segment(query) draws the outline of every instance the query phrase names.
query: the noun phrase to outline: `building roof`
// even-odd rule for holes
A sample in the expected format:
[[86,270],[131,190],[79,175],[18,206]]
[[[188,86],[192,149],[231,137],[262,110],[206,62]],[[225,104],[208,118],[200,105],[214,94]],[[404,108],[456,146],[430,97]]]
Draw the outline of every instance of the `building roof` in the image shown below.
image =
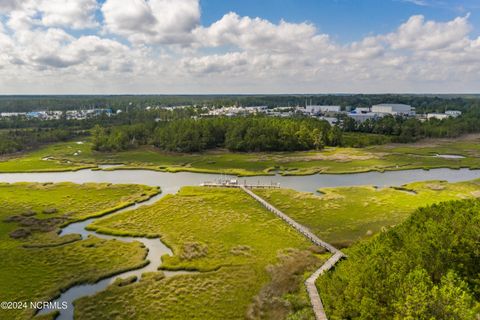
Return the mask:
[[392,103],[384,103],[380,104],[373,105],[375,106],[406,106],[410,107],[412,106],[404,104]]

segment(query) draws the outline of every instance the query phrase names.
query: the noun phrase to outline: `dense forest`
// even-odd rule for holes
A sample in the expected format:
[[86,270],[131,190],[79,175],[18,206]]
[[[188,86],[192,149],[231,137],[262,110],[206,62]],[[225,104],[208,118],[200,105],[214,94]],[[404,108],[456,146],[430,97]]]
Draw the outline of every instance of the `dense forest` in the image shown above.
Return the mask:
[[444,120],[433,119],[423,122],[414,118],[409,118],[389,116],[373,120],[368,120],[362,123],[356,123],[353,119],[346,117],[342,117],[342,127],[345,132],[358,132],[387,135],[392,137],[392,141],[401,143],[406,142],[411,142],[426,138],[451,138],[470,133],[476,133],[480,132],[480,128],[478,125],[480,122],[480,105],[467,110],[461,117],[444,119]]
[[286,118],[252,117],[229,118],[219,117],[221,118],[191,119],[186,119],[174,121],[105,128],[97,125],[92,131],[92,139],[95,150],[104,151],[116,151],[123,150],[141,145],[152,144],[162,150],[180,152],[197,152],[217,148],[226,148],[231,151],[290,151],[320,149],[326,146],[336,146],[342,144],[342,131],[337,127],[332,127],[325,121],[309,118]]
[[[426,138],[453,138],[464,134],[480,132],[480,107],[467,110],[461,117],[441,120],[433,119],[423,122],[415,118],[394,117],[389,115],[381,118],[360,123],[342,115],[338,126],[330,127],[326,122],[300,115],[288,118],[271,118],[263,116],[231,118],[197,118],[191,115],[194,111],[183,110],[181,115],[157,118],[157,123],[147,116],[140,117],[143,121],[132,120],[124,123],[133,123],[129,125],[110,126],[102,124],[103,129],[97,126],[94,132],[95,149],[101,151],[117,151],[147,144],[154,145],[163,150],[183,152],[196,152],[219,147],[226,148],[231,151],[288,151],[321,149],[325,146],[338,146],[359,147],[390,142],[404,143],[417,141]],[[344,138],[342,133],[351,133]]]
[[8,130],[0,131],[0,155],[3,155],[32,149],[44,144],[62,141],[66,141],[81,134],[83,134],[72,130],[60,129],[36,129],[32,130]]
[[[109,107],[115,110],[129,110],[110,116],[104,115],[83,120],[69,120],[65,118],[47,121],[20,117],[0,118],[0,129],[3,133],[0,137],[0,153],[10,153],[29,149],[55,139],[41,137],[55,134],[48,132],[72,132],[87,131],[92,132],[96,151],[118,151],[142,145],[154,145],[163,150],[187,152],[196,152],[220,147],[235,151],[288,151],[314,149],[321,149],[325,146],[346,146],[359,147],[390,142],[411,142],[426,138],[456,137],[463,134],[480,132],[480,98],[473,96],[368,95],[315,95],[311,96],[263,95],[247,96],[38,96],[0,97],[0,111],[59,110],[93,107]],[[340,116],[340,126],[331,128],[324,122],[307,118],[299,114],[289,119],[254,117],[231,119],[222,118],[210,119],[200,119],[201,109],[192,106],[210,105],[266,105],[270,106],[303,105],[306,101],[316,104],[334,104],[359,107],[387,101],[410,104],[417,108],[417,113],[456,109],[464,112],[462,117],[422,122],[418,119],[387,116],[379,119],[358,123],[345,115]],[[175,106],[184,104],[191,106],[182,108],[151,108],[147,111],[146,106]],[[32,135],[32,131],[38,131],[32,139],[22,137]]]
[[368,242],[357,245],[349,252],[347,260],[341,262],[334,271],[320,277],[318,285],[330,319],[472,319],[477,319],[480,312],[480,200],[466,200],[444,203],[417,210],[406,222],[383,233]]

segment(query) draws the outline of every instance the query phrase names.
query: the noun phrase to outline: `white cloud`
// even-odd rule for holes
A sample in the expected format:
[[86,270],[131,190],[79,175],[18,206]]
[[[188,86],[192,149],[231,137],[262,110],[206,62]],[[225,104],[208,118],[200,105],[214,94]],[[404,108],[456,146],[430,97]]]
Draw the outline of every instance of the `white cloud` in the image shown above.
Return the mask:
[[[333,87],[338,91],[347,92],[369,90],[394,92],[417,91],[426,88],[431,91],[430,82],[438,85],[438,91],[451,90],[451,84],[456,83],[455,89],[465,78],[465,73],[471,74],[480,68],[480,39],[473,40],[468,37],[471,29],[467,16],[457,18],[447,22],[426,21],[423,16],[413,16],[393,33],[383,35],[369,36],[359,41],[342,46],[331,41],[328,35],[319,34],[314,26],[308,23],[294,24],[283,22],[276,24],[257,18],[241,17],[233,13],[229,13],[209,27],[199,27],[194,32],[197,41],[196,45],[219,48],[226,53],[206,54],[200,57],[194,51],[190,56],[183,59],[181,66],[191,77],[208,77],[209,81],[216,79],[238,83],[238,79],[250,79],[254,85],[242,87],[242,90],[256,92],[281,90],[291,79],[295,79],[290,91],[314,90],[316,92],[324,92]],[[472,84],[465,84],[465,91],[472,90]]]
[[200,18],[200,9],[199,0],[177,0],[173,1],[167,0],[107,0],[101,8],[105,21],[105,28],[108,32],[128,38],[133,43],[151,44],[160,43],[184,44],[191,40],[191,31],[199,24]]
[[56,69],[67,68],[80,65],[86,71],[95,71],[99,69],[105,71],[111,70],[118,71],[126,70],[125,66],[133,67],[130,61],[131,56],[129,52],[129,48],[115,41],[100,38],[96,36],[84,36],[70,42],[66,45],[55,43],[57,48],[53,50],[43,50],[37,54],[33,53],[28,57],[32,63],[37,64],[39,68],[51,68]]
[[74,29],[79,29],[92,28],[97,26],[94,15],[98,5],[96,0],[44,0],[39,2],[38,8],[42,15],[41,20],[44,26],[57,26],[66,27]]
[[384,54],[386,50],[385,46],[382,42],[380,37],[365,37],[362,41],[353,43],[346,49],[347,53],[347,57],[354,59],[370,60],[375,59],[380,57]]
[[249,64],[248,58],[246,53],[234,52],[236,53],[229,53],[222,55],[211,55],[202,57],[198,57],[183,59],[181,64],[189,74],[205,75],[214,73],[215,74],[219,74],[238,71]]
[[7,13],[20,7],[21,3],[21,0],[1,0],[0,3],[0,13]]
[[[312,23],[273,22],[260,18],[242,17],[235,13],[227,13],[222,18],[208,26],[200,26],[200,10],[198,0],[107,0],[100,8],[95,0],[0,0],[0,92],[47,93],[129,92],[156,93],[178,92],[185,93],[210,92],[383,92],[474,90],[480,81],[480,38],[472,39],[468,15],[444,22],[428,21],[422,16],[413,16],[391,33],[372,35],[348,44],[338,44],[329,35],[321,33]],[[94,18],[96,10],[101,10],[105,20],[101,26]],[[70,29],[94,28],[87,33]]]
[[[65,23],[53,19],[48,23],[44,21],[44,17],[51,17],[52,12],[45,7],[32,7],[30,3],[24,3],[23,6],[11,11],[8,16],[6,29],[0,22],[0,61],[4,72],[8,72],[13,79],[31,79],[54,76],[65,77],[72,75],[95,78],[95,72],[106,72],[111,76],[117,76],[121,73],[137,71],[137,61],[142,63],[145,49],[133,49],[116,41],[95,35],[89,36],[80,36],[76,37],[61,28],[48,26]],[[77,20],[83,24],[71,25],[68,28],[85,27],[89,20]],[[87,3],[83,0],[79,0],[78,4]]]
[[427,6],[429,5],[427,1],[423,0],[402,0],[402,2],[412,3],[419,6]]
[[[96,0],[22,0],[0,0],[0,13],[6,14],[11,17],[22,17],[29,20],[29,23],[47,27],[61,27],[73,29],[95,28],[98,24],[95,20],[95,15],[98,5]],[[14,21],[9,24],[14,24]]]
[[468,22],[468,15],[464,17],[459,17],[451,21],[444,23],[440,23],[433,21],[425,21],[424,16],[418,15],[410,18],[406,23],[402,24],[396,32],[387,36],[388,40],[394,49],[432,50],[437,50],[452,47],[462,42],[472,29]]
[[236,46],[242,49],[263,51],[266,50],[276,52],[289,52],[308,49],[314,46],[328,46],[329,39],[327,35],[318,35],[314,25],[307,23],[303,23],[295,24],[282,21],[278,24],[274,24],[265,19],[245,17],[241,17],[234,13],[228,13],[220,20],[207,27],[200,27],[193,31],[199,46],[218,46],[231,45]]

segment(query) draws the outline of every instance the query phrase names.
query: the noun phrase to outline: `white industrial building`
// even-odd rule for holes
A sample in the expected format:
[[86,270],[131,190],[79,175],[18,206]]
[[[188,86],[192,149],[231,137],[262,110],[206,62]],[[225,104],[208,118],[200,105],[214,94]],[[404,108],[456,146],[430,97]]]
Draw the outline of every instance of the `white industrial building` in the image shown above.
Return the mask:
[[461,116],[462,114],[462,112],[457,110],[449,110],[444,113],[450,116],[455,118]]
[[356,109],[352,111],[352,113],[361,114],[366,114],[371,112],[371,108],[369,107],[356,107],[358,108],[354,108]]
[[433,119],[443,120],[444,119],[450,118],[450,116],[446,114],[438,113],[429,113],[428,112],[427,117],[428,120]]
[[21,117],[26,116],[26,112],[2,112],[1,114],[0,112],[0,116],[1,118],[16,117]]
[[341,112],[341,108],[340,106],[326,105],[307,105],[306,108],[306,112],[311,114],[330,113],[339,113]]
[[415,110],[410,105],[400,104],[390,104],[386,103],[388,104],[383,104],[373,105],[371,109],[372,114],[373,113],[379,113],[394,115],[410,116],[414,116],[415,114]]
[[454,110],[450,110],[443,113],[428,113],[426,117],[428,119],[437,119],[441,120],[449,118],[455,118],[461,115],[463,113],[460,111]]
[[368,113],[349,113],[347,116],[358,122],[362,123],[368,120],[375,120],[383,117],[387,114],[383,113],[374,113],[370,112]]

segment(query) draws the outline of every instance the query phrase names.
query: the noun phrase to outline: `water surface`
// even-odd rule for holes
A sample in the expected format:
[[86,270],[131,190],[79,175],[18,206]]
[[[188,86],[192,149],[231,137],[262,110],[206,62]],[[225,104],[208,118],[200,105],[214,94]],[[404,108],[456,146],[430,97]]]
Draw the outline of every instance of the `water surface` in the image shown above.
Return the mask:
[[[97,217],[68,225],[61,230],[60,236],[72,234],[80,234],[83,240],[90,236],[108,240],[114,240],[126,242],[141,242],[147,248],[148,252],[146,259],[149,263],[144,266],[131,271],[123,272],[118,274],[104,279],[94,284],[86,284],[73,286],[61,294],[58,298],[53,300],[54,305],[62,305],[63,301],[67,303],[66,309],[60,311],[60,315],[55,319],[60,320],[68,320],[73,319],[74,309],[73,302],[79,298],[91,295],[102,291],[118,279],[126,279],[130,277],[135,277],[137,281],[141,279],[143,273],[157,271],[161,265],[161,257],[165,255],[173,255],[173,251],[158,239],[154,239],[135,237],[114,236],[101,234],[92,231],[86,230],[87,225],[102,217]],[[144,202],[122,209],[108,215],[112,215],[133,210],[143,206],[152,204],[160,199],[165,194],[159,194]],[[164,271],[165,277],[170,277],[181,274],[193,273],[185,271]],[[57,309],[44,308],[37,313],[41,315],[49,313]]]
[[437,158],[450,159],[464,159],[467,157],[460,155],[444,154],[437,154],[436,156]]
[[[329,187],[364,185],[372,185],[381,187],[388,186],[399,186],[407,183],[430,180],[445,180],[451,182],[465,181],[480,178],[480,170],[460,169],[445,169],[391,171],[383,172],[374,172],[347,174],[321,174],[306,176],[265,176],[238,178],[241,183],[246,182],[250,184],[258,184],[280,183],[281,188],[289,188],[306,192],[315,192],[318,188]],[[211,181],[224,178],[235,178],[231,176],[227,176],[219,174],[208,174],[184,172],[172,173],[142,170],[95,171],[88,169],[74,172],[20,173],[0,173],[0,182],[63,182],[86,183],[143,184],[151,186],[160,186],[163,194],[176,193],[182,186],[197,186],[206,181]]]
[[[196,186],[207,181],[214,181],[220,179],[231,179],[236,177],[216,174],[191,173],[187,172],[171,173],[141,170],[95,171],[88,169],[74,172],[20,173],[0,173],[0,182],[54,182],[132,184],[141,184],[161,187],[162,193],[143,203],[118,211],[114,214],[134,209],[140,206],[151,204],[167,194],[174,194],[183,186]],[[380,188],[390,186],[399,186],[407,183],[430,180],[445,180],[451,182],[465,181],[480,178],[480,170],[461,169],[457,170],[449,169],[433,169],[431,170],[416,170],[377,172],[346,174],[321,174],[306,176],[266,176],[238,178],[240,183],[261,184],[279,183],[282,188],[289,188],[305,192],[316,192],[319,188],[364,185],[373,185]],[[161,256],[167,254],[172,256],[172,251],[158,239],[113,236],[98,234],[87,230],[84,228],[98,218],[93,218],[88,220],[68,225],[61,231],[61,235],[74,234],[80,234],[83,238],[93,236],[105,239],[129,242],[140,241],[148,248],[148,256],[149,264],[141,268],[110,277],[94,284],[87,284],[72,287],[55,300],[59,302],[66,301],[69,306],[67,310],[62,310],[59,319],[73,319],[73,301],[81,297],[94,294],[103,290],[117,279],[135,276],[140,279],[143,272],[156,271],[161,264]],[[188,272],[166,272],[166,276],[172,276]],[[39,314],[45,314],[52,310],[44,309]],[[106,170],[113,167],[105,166]]]

